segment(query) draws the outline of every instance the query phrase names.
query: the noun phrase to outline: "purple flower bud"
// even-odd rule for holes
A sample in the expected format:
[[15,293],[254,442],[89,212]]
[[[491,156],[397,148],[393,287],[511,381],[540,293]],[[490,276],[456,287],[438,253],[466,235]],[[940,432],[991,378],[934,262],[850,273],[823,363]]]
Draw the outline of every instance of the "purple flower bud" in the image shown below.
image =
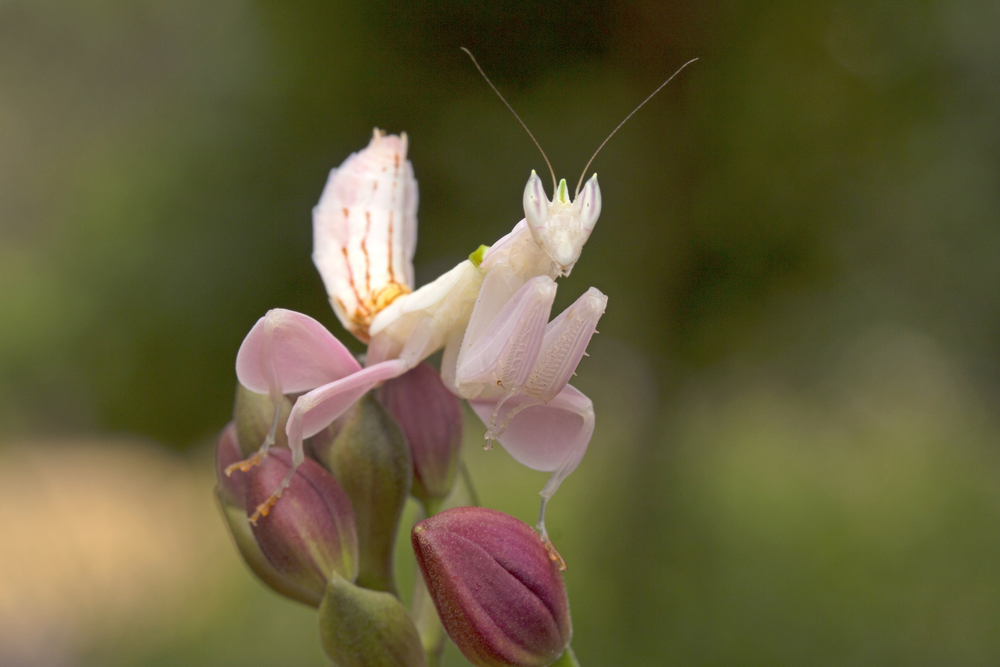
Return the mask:
[[462,411],[458,398],[447,389],[437,372],[428,363],[422,363],[403,375],[386,382],[380,390],[378,398],[399,424],[407,439],[413,460],[414,472],[412,495],[425,503],[445,498],[451,490],[457,467],[462,439]]
[[[351,581],[357,577],[358,559],[358,543],[354,517],[350,500],[338,482],[315,461],[307,459],[296,470],[289,487],[266,516],[262,516],[253,527],[253,534],[268,561],[277,571],[300,587],[316,592],[321,598],[333,572]],[[247,473],[245,508],[254,508],[266,500],[289,471],[291,464],[291,453],[287,450],[273,448],[261,462]]]
[[565,587],[557,564],[551,560],[537,533],[525,523],[495,510],[461,506],[444,512],[415,525],[412,535],[414,550],[424,578],[448,634],[468,660],[478,666],[549,666],[567,649],[571,636],[571,623]]
[[277,570],[265,556],[255,538],[248,520],[245,506],[246,488],[246,474],[237,469],[229,477],[223,472],[227,466],[244,458],[237,442],[236,427],[231,421],[222,432],[219,438],[216,451],[216,469],[218,481],[215,492],[221,513],[236,547],[252,572],[271,588],[282,595],[317,608],[322,598],[322,592],[304,587]]

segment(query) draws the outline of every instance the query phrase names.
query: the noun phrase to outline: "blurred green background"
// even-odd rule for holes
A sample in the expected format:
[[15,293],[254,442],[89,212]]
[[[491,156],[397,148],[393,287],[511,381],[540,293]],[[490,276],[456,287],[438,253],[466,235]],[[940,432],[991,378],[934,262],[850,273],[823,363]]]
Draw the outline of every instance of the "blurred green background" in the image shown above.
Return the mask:
[[[530,169],[546,169],[532,143],[458,49],[470,47],[570,182],[613,126],[684,61],[700,58],[628,122],[595,161],[604,199],[603,215],[571,277],[560,281],[559,310],[593,284],[609,295],[608,309],[575,384],[593,398],[599,422],[587,456],[550,505],[549,528],[566,561],[577,654],[583,665],[996,665],[1000,661],[1000,7],[994,0],[798,2],[337,2],[0,0],[0,622],[0,663],[7,665],[323,665],[313,611],[269,593],[242,567],[211,501],[211,444],[231,412],[236,349],[258,316],[278,306],[307,312],[343,336],[311,263],[311,212],[330,169],[367,143],[373,127],[408,132],[420,194],[417,283],[425,283],[519,221],[521,193]],[[465,455],[485,504],[532,522],[545,475],[521,469],[501,450],[481,451],[482,426],[469,414]],[[448,665],[465,664],[452,648]]]

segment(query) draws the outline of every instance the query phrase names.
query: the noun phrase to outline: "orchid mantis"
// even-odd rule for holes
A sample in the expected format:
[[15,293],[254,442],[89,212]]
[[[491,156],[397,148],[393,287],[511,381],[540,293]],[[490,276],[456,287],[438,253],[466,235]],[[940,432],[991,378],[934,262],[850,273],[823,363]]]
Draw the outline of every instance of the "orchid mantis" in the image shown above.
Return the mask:
[[[438,279],[415,290],[412,260],[416,243],[418,188],[407,156],[407,135],[386,135],[376,128],[369,146],[332,171],[314,212],[314,259],[335,312],[346,329],[368,345],[364,368],[319,322],[305,315],[281,309],[271,310],[255,324],[241,346],[236,365],[238,380],[250,390],[271,395],[276,409],[272,427],[260,450],[248,460],[229,467],[247,470],[264,456],[274,441],[283,395],[299,394],[285,426],[293,465],[277,489],[250,517],[251,522],[268,513],[304,458],[303,440],[323,430],[370,389],[415,367],[419,362],[443,347],[441,378],[453,392],[467,400],[486,426],[487,450],[494,439],[526,467],[552,473],[542,492],[538,530],[553,554],[544,523],[546,505],[564,479],[580,464],[593,432],[595,419],[591,400],[568,384],[605,310],[607,297],[593,286],[553,321],[548,321],[556,290],[555,279],[570,274],[601,213],[601,198],[596,173],[581,187],[588,163],[571,200],[565,179],[557,184],[553,170],[554,197],[548,200],[539,177],[532,171],[523,194],[525,218],[491,247],[482,247]],[[598,150],[629,118],[693,59],[680,68],[619,124]]]
[[[281,309],[272,310],[253,327],[236,356],[238,381],[253,391],[270,394],[277,407],[283,395],[304,392],[296,401],[285,427],[295,466],[303,460],[303,441],[326,427],[367,391],[387,379],[398,377],[443,346],[442,377],[455,394],[467,399],[487,426],[487,446],[495,438],[524,466],[553,473],[543,490],[539,526],[544,538],[544,505],[582,458],[594,428],[594,413],[590,400],[567,383],[583,355],[608,299],[593,287],[550,323],[549,316],[556,291],[555,278],[570,273],[600,214],[601,200],[596,174],[571,202],[564,179],[548,201],[539,177],[532,171],[523,196],[526,218],[489,249],[483,248],[431,283],[413,292],[412,256],[415,246],[417,185],[406,157],[407,136],[386,136],[376,128],[369,146],[332,172],[314,214],[314,259],[342,325],[369,345],[364,369],[322,325],[305,315]],[[249,468],[272,446],[277,418],[259,453],[239,466]],[[266,514],[290,480],[286,480],[251,518]]]

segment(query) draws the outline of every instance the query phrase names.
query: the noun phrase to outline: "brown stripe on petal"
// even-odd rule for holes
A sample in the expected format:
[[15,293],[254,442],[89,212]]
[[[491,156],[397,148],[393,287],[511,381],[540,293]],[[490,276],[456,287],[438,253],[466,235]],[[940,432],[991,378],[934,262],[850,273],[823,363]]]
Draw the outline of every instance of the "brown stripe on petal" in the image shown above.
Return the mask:
[[[364,308],[361,297],[356,287],[350,262],[349,255],[347,248],[342,246],[341,250],[344,257],[347,269],[348,281],[360,308]],[[355,315],[350,315],[353,319]]]
[[389,277],[390,283],[396,283],[393,267],[393,220],[394,210],[390,209],[388,223],[388,261]]
[[393,247],[394,243],[393,226],[394,220],[393,215],[396,204],[396,196],[399,180],[399,174],[401,162],[401,156],[398,152],[394,152],[394,174],[391,189],[392,195],[389,215],[388,236],[388,257],[389,279],[390,284],[397,284],[394,272],[393,261]]
[[371,293],[370,274],[370,261],[367,249],[367,239],[370,232],[371,222],[371,216],[370,211],[365,211],[366,222],[365,233],[361,240],[360,247],[364,255],[365,261],[365,268],[366,292]]

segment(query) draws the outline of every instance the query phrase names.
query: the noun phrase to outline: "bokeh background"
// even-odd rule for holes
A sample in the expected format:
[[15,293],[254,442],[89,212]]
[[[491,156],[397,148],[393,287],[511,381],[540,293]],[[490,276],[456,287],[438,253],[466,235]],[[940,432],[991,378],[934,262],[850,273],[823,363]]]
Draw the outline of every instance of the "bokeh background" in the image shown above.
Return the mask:
[[[236,349],[258,316],[277,305],[309,313],[342,335],[311,263],[311,213],[329,170],[368,142],[373,126],[408,133],[421,196],[417,275],[423,284],[515,224],[528,171],[546,169],[532,143],[458,49],[470,47],[571,183],[608,131],[681,63],[700,58],[637,114],[597,157],[605,211],[571,277],[560,281],[559,310],[592,284],[609,295],[609,306],[575,384],[593,398],[599,421],[587,458],[550,504],[549,527],[566,561],[577,654],[584,665],[996,665],[1000,659],[1000,9],[995,0],[837,2],[473,1],[267,2],[247,0],[0,0],[0,665],[323,665],[313,611],[270,593],[243,568],[212,503],[211,442],[231,413]],[[470,414],[465,455],[485,504],[532,522],[545,475],[521,469],[501,450],[481,451],[482,427]],[[448,665],[466,664],[450,649]]]

